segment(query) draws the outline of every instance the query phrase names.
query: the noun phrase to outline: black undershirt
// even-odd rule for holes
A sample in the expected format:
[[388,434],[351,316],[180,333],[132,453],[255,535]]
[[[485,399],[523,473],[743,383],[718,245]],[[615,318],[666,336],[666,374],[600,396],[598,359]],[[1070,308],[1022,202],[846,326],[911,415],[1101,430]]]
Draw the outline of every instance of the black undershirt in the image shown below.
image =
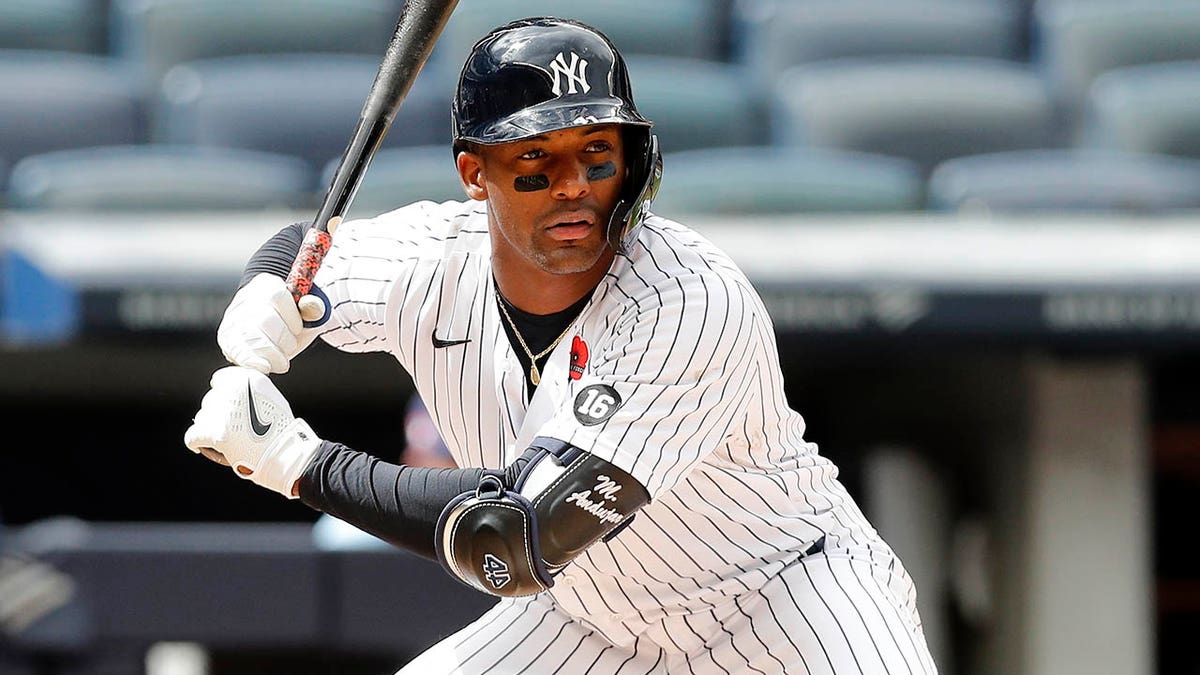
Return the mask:
[[281,278],[286,279],[299,252],[309,225],[303,222],[296,222],[285,227],[265,242],[251,257],[244,268],[242,276],[238,284],[238,290],[244,286],[257,275],[265,272]]
[[[510,303],[496,288],[496,294],[499,302],[503,303],[532,354],[537,354],[546,348],[567,329],[587,304],[591,296],[590,291],[566,309],[551,314],[541,315],[526,312]],[[537,387],[530,378],[530,358],[521,345],[512,327],[501,312],[501,322],[508,337],[513,350],[524,370],[527,387],[530,398]],[[553,352],[552,350],[536,362],[540,373],[544,373],[545,366]]]
[[385,462],[373,456],[330,441],[323,441],[315,456],[306,468],[299,481],[299,498],[306,505],[345,521],[387,542],[431,560],[437,560],[435,534],[438,520],[448,503],[462,494],[476,490],[485,474],[499,476],[506,487],[511,488],[531,458],[530,452],[525,453],[502,471],[487,470],[479,468],[445,468],[415,467]]

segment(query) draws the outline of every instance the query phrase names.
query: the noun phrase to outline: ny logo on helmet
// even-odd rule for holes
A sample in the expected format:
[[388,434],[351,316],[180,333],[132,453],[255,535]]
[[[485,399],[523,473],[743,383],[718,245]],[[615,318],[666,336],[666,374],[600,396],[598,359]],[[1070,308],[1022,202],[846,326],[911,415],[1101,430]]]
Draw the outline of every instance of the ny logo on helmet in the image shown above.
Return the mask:
[[587,93],[591,90],[586,78],[587,60],[581,59],[577,53],[571,51],[569,63],[563,53],[559,52],[549,65],[554,78],[551,92],[556,96],[563,95],[562,86],[562,80],[565,76],[567,83],[567,94],[577,94],[576,84],[582,89],[582,93]]

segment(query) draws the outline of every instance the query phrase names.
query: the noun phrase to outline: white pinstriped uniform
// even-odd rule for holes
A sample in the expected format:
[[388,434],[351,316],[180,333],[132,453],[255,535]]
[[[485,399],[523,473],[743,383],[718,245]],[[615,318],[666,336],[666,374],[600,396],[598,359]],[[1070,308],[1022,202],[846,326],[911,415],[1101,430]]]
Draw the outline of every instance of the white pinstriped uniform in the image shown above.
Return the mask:
[[[532,400],[527,402],[525,376],[501,324],[490,268],[490,244],[482,202],[420,202],[375,218],[342,224],[315,280],[331,300],[335,313],[321,337],[345,351],[388,351],[407,369],[459,465],[502,468],[518,457],[534,436],[551,436],[570,442],[623,468],[645,485],[653,500],[609,543],[597,543],[564,569],[551,590],[537,596],[502,600],[480,619],[432,648],[407,667],[404,673],[934,673],[919,625],[912,580],[836,479],[837,469],[803,439],[804,421],[786,403],[772,324],[760,300],[740,270],[707,240],[680,224],[651,215],[629,257],[619,256],[549,360]],[[584,425],[575,411],[577,394],[594,383],[612,386],[623,401],[606,422]],[[570,354],[575,335],[587,344],[588,360],[581,379],[568,377]],[[435,349],[432,336],[467,343]],[[803,555],[822,540],[824,552]]]

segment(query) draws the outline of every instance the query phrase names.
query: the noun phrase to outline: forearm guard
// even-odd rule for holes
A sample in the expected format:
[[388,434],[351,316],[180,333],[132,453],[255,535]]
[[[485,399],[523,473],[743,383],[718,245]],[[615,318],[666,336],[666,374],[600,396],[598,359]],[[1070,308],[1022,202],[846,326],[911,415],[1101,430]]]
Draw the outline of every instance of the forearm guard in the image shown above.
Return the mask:
[[557,439],[538,437],[525,453],[529,460],[514,485],[508,486],[500,473],[485,473],[476,490],[463,494],[449,503],[439,519],[436,535],[438,558],[451,574],[472,587],[493,595],[508,597],[536,594],[553,586],[553,575],[596,541],[613,537],[650,498],[644,487],[628,473],[608,462]]

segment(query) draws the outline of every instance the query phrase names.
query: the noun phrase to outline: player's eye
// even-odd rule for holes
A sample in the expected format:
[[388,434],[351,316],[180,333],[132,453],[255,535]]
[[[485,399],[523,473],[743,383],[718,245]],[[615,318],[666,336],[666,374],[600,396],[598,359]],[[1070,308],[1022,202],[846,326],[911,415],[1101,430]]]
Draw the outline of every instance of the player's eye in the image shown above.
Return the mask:
[[612,149],[612,145],[608,141],[598,140],[590,143],[585,147],[585,152],[596,153],[608,152]]
[[518,159],[525,160],[533,160],[540,159],[546,156],[546,154],[543,150],[535,148],[522,153],[518,157]]

